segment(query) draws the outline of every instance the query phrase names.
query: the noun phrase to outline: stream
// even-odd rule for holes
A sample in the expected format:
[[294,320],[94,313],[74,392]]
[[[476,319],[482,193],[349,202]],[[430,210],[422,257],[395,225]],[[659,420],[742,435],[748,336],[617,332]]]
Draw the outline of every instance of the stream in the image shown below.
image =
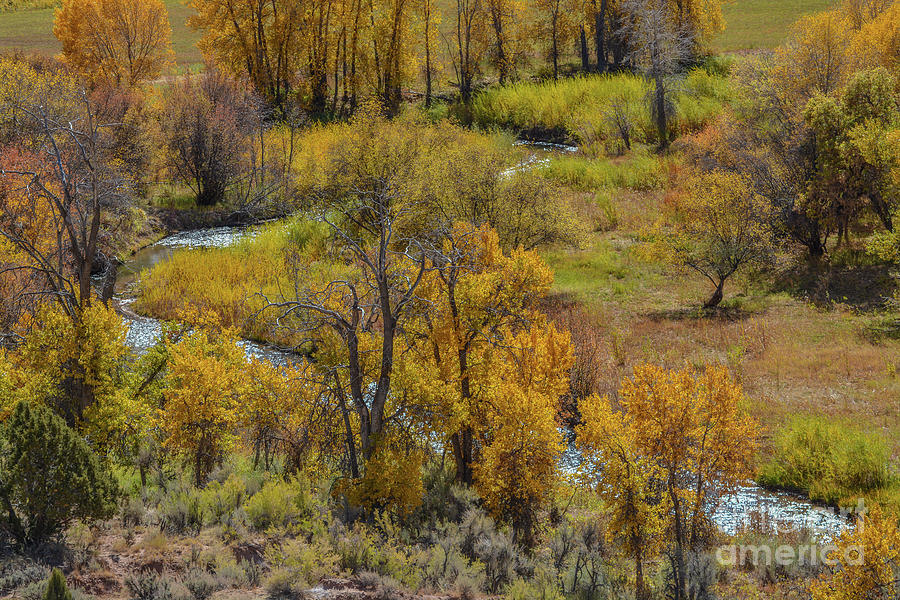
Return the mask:
[[[722,532],[732,535],[747,527],[761,526],[767,531],[783,532],[794,530],[807,530],[818,538],[833,539],[850,525],[847,519],[829,509],[814,504],[792,493],[767,490],[748,480],[737,492],[722,499],[713,520]],[[218,227],[172,234],[137,252],[120,268],[114,301],[128,327],[127,342],[138,354],[145,352],[159,340],[162,329],[161,321],[135,313],[131,306],[135,299],[136,281],[139,273],[169,259],[176,250],[183,249],[197,250],[228,247],[245,237],[254,235],[254,228],[232,227]],[[532,168],[549,160],[548,153],[573,153],[578,151],[578,147],[544,143],[522,142],[516,143],[536,150],[532,155],[508,172]],[[268,360],[277,365],[289,364],[294,360],[291,353],[245,339],[241,344],[248,356]]]

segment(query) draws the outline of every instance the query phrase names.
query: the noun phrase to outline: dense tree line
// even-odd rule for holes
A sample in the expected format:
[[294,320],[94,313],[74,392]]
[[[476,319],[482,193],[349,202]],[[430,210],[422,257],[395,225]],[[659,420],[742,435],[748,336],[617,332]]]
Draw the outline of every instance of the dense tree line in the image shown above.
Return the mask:
[[[641,3],[613,0],[535,0],[459,0],[451,13],[444,16],[432,0],[388,0],[384,3],[355,0],[320,0],[304,3],[252,0],[195,0],[190,25],[203,34],[199,44],[207,60],[236,77],[248,80],[264,99],[284,114],[292,104],[316,114],[350,115],[364,98],[374,94],[391,113],[397,112],[405,89],[424,83],[426,104],[431,104],[436,80],[444,73],[465,104],[485,78],[497,77],[501,84],[521,75],[523,66],[541,65],[544,57],[557,78],[565,61],[579,54],[583,72],[636,67],[639,49],[648,47],[648,35],[658,36],[671,29],[687,42],[688,55],[674,55],[654,41],[653,69],[657,76],[663,54],[677,63],[697,54],[723,25],[719,0],[660,0],[647,15]],[[65,61],[94,81],[130,86],[159,77],[171,63],[170,29],[164,6],[157,0],[99,0],[88,5],[69,0],[58,13],[54,32],[62,42]]]

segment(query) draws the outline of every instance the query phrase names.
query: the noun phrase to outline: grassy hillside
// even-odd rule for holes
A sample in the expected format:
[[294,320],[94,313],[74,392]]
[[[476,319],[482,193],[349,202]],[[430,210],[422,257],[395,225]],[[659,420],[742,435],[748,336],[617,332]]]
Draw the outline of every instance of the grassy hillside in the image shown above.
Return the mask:
[[[0,52],[18,49],[28,52],[35,52],[47,55],[54,55],[60,51],[60,46],[52,32],[54,13],[54,8],[39,9],[10,12],[0,12]],[[164,0],[168,8],[173,32],[173,43],[179,67],[185,67],[202,62],[202,57],[196,46],[196,42],[199,36],[187,26],[186,21],[192,10],[180,0]]]
[[837,4],[837,0],[733,0],[725,3],[723,10],[726,23],[726,29],[715,42],[715,49],[722,51],[731,51],[772,48],[780,44],[784,39],[791,25],[801,16],[823,10]]

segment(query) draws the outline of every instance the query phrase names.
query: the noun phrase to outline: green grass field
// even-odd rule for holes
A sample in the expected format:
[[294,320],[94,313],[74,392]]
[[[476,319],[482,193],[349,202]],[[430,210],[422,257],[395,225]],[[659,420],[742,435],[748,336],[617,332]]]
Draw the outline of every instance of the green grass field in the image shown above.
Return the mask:
[[827,9],[837,4],[837,0],[731,0],[725,3],[723,10],[727,29],[713,42],[716,50],[728,52],[743,50],[774,48],[784,40],[791,25],[801,16]]
[[[13,12],[0,12],[0,52],[19,49],[27,53],[38,53],[48,55],[56,55],[60,50],[60,46],[52,32],[54,16],[54,9],[38,9]],[[178,67],[187,67],[202,62],[202,56],[196,45],[199,35],[187,26],[186,21],[192,10],[180,0],[164,0],[168,8],[173,32],[172,37]]]

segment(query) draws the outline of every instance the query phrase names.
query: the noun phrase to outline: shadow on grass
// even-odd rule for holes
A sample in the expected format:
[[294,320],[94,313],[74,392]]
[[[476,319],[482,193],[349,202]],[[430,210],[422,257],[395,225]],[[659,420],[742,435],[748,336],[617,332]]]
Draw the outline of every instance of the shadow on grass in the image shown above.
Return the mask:
[[690,321],[707,320],[725,322],[737,322],[758,314],[759,311],[749,310],[731,300],[728,304],[723,304],[715,308],[704,308],[700,306],[687,307],[649,312],[642,315],[654,322],[667,321]]
[[898,279],[895,273],[896,267],[892,265],[858,265],[848,266],[825,263],[803,263],[795,266],[781,273],[774,282],[775,291],[783,291],[823,308],[829,308],[838,304],[846,306],[860,312],[878,312],[887,308],[898,289]]

